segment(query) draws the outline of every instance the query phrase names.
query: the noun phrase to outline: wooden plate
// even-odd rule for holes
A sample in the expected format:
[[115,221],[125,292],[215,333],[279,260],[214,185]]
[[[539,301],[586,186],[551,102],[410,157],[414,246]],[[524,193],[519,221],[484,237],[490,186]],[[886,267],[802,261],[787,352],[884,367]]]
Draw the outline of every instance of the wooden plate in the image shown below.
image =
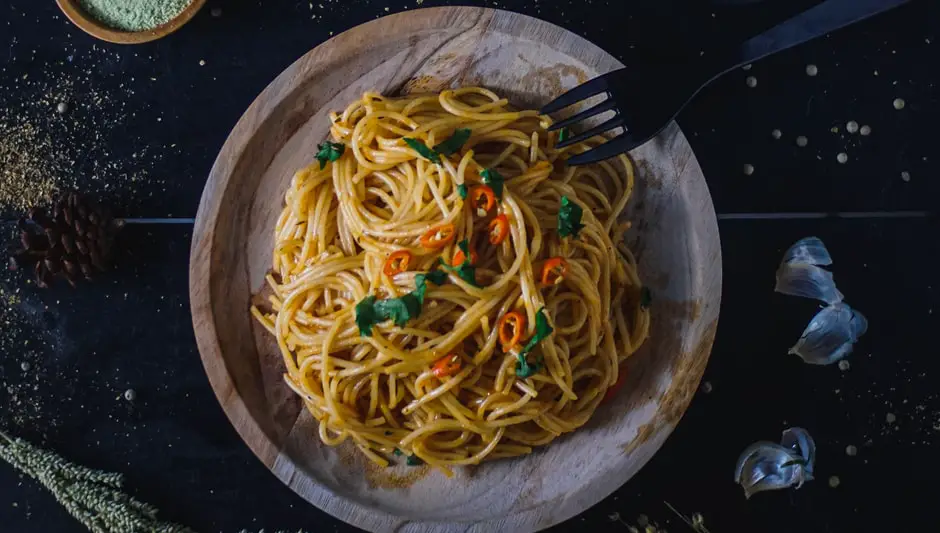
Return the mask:
[[683,134],[674,123],[659,137],[633,153],[639,168],[637,193],[628,210],[635,227],[629,233],[645,281],[654,291],[652,336],[641,353],[630,360],[628,385],[615,401],[600,409],[588,426],[527,457],[490,463],[461,471],[452,480],[426,467],[377,468],[351,449],[325,447],[319,440],[314,422],[282,380],[283,366],[273,341],[249,316],[249,305],[269,269],[275,221],[282,208],[284,192],[293,173],[313,159],[316,144],[328,136],[328,111],[342,109],[368,89],[388,94],[481,84],[509,97],[516,105],[537,105],[594,76],[622,66],[615,59],[592,44],[554,25],[521,15],[491,9],[447,7],[406,12],[364,24],[317,47],[284,71],[253,103],[235,127],[216,160],[201,200],[191,251],[191,305],[196,336],[209,380],[230,420],[253,451],[283,482],[326,512],[366,530],[406,532],[429,531],[526,532],[548,527],[582,512],[622,485],[650,459],[675,426],[696,390],[708,358],[717,325],[721,288],[721,259],[716,217],[701,170]]

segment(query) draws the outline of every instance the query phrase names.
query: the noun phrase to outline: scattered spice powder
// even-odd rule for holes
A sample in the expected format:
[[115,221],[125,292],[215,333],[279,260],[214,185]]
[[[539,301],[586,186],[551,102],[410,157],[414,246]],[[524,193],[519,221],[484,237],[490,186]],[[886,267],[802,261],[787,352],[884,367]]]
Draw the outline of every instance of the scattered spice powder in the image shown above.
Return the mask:
[[177,16],[190,4],[192,0],[80,0],[81,7],[90,15],[101,22],[115,29],[133,32],[149,30],[165,24]]
[[152,184],[163,184],[163,180],[150,176],[148,170],[163,157],[162,151],[152,151],[148,145],[133,138],[128,142],[133,152],[122,150],[120,154],[114,152],[114,136],[127,134],[125,126],[131,115],[127,102],[134,91],[127,87],[114,88],[89,74],[99,64],[110,64],[121,58],[117,53],[104,50],[90,53],[73,61],[88,69],[85,73],[62,74],[58,63],[40,66],[28,76],[0,78],[0,93],[10,96],[0,108],[0,218],[15,219],[33,205],[48,205],[56,190],[79,189],[96,196],[119,197],[133,196],[136,192],[134,184],[145,179]]

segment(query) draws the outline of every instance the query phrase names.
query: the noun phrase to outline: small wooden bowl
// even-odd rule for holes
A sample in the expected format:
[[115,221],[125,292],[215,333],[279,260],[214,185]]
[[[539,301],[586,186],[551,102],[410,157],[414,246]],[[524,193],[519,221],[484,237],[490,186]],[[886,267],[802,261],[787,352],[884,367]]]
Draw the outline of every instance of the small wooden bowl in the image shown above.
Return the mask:
[[174,32],[187,23],[204,5],[207,0],[194,0],[174,18],[164,24],[150,30],[131,32],[114,29],[97,20],[85,12],[78,0],[57,0],[57,4],[69,20],[85,32],[99,39],[113,43],[122,44],[138,44],[157,40]]
[[549,23],[510,12],[468,7],[441,7],[388,16],[347,31],[312,50],[279,75],[252,104],[229,135],[211,171],[200,204],[191,247],[190,292],[194,329],[204,365],[220,404],[243,439],[276,476],[310,502],[341,519],[368,531],[408,533],[429,532],[526,533],[556,524],[588,509],[630,479],[655,453],[674,428],[698,388],[716,332],[721,292],[721,253],[716,216],[703,174],[684,135],[673,122],[661,135],[632,153],[637,165],[636,189],[626,215],[634,223],[627,235],[638,259],[641,278],[653,293],[651,338],[628,362],[626,387],[611,401],[600,408],[586,426],[527,456],[458,470],[452,480],[426,467],[378,468],[349,443],[333,449],[320,442],[316,422],[283,380],[284,362],[271,336],[250,317],[249,308],[271,267],[274,227],[283,206],[285,191],[295,171],[311,163],[316,144],[329,136],[329,111],[343,109],[369,89],[386,94],[436,91],[455,86],[483,85],[510,99],[517,106],[536,107],[590,78],[623,66],[616,59],[582,38]]

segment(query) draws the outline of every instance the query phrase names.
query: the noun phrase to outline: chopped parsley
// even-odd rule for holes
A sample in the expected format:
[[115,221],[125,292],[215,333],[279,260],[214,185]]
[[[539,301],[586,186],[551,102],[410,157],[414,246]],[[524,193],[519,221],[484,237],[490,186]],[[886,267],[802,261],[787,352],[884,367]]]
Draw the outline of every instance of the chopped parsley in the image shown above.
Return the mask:
[[375,311],[374,304],[376,299],[375,296],[367,296],[355,306],[355,320],[360,332],[360,336],[371,336],[372,332],[372,326],[379,322],[379,318]]
[[415,318],[420,314],[422,305],[423,298],[419,299],[413,292],[398,298],[381,300],[375,303],[374,308],[376,315],[385,319],[392,319],[397,327],[404,327],[411,318]]
[[419,274],[415,276],[416,290],[399,298],[385,299],[377,301],[375,296],[368,296],[358,303],[355,308],[356,315],[355,320],[361,336],[371,336],[373,326],[387,320],[392,320],[399,327],[404,327],[408,321],[419,316],[421,312],[427,289],[427,281],[440,285],[446,282],[447,276],[443,271],[435,270],[430,272]]
[[561,203],[557,217],[559,236],[564,237],[572,236],[577,237],[579,233],[584,226],[581,222],[583,214],[583,210],[579,205],[572,201],[566,196],[561,196]]
[[466,184],[460,184],[457,188],[459,194],[461,198],[465,200],[468,196],[469,192],[468,187]]
[[418,466],[424,464],[423,460],[422,460],[416,455],[412,455],[407,457],[406,464],[409,466]]
[[570,136],[570,132],[569,128],[565,127],[560,130],[558,136],[558,141],[559,143],[563,142],[569,138]]
[[480,174],[485,184],[489,186],[493,191],[497,198],[501,200],[502,198],[504,182],[504,178],[494,169],[485,169]]
[[415,150],[422,157],[436,164],[440,164],[441,160],[440,155],[435,151],[425,145],[422,141],[411,138],[404,138],[405,143],[411,148]]
[[402,451],[400,449],[396,448],[392,451],[395,456],[399,456],[403,455]]
[[479,287],[476,281],[475,268],[471,262],[471,254],[469,248],[469,240],[463,240],[457,245],[464,254],[464,261],[456,267],[448,265],[441,260],[441,263],[444,268],[454,273],[460,278],[475,287]]
[[541,367],[541,360],[533,365],[530,365],[524,355],[520,354],[517,355],[518,361],[516,367],[516,376],[522,379],[526,379],[534,375],[540,371]]
[[471,135],[471,129],[459,128],[455,130],[452,136],[441,143],[433,147],[433,151],[445,156],[449,156],[458,152],[469,139]]
[[518,360],[516,367],[516,375],[524,379],[530,377],[541,370],[543,360],[541,356],[535,364],[529,364],[527,360],[528,354],[543,340],[550,336],[554,331],[548,321],[544,307],[536,315],[535,333],[530,339],[517,356]]
[[320,170],[323,170],[326,166],[327,162],[334,162],[340,159],[345,150],[345,145],[341,143],[328,142],[317,145],[318,153],[316,154],[316,158],[320,163]]
[[645,286],[641,288],[640,295],[640,304],[641,308],[646,309],[650,308],[652,303],[652,295],[650,289]]

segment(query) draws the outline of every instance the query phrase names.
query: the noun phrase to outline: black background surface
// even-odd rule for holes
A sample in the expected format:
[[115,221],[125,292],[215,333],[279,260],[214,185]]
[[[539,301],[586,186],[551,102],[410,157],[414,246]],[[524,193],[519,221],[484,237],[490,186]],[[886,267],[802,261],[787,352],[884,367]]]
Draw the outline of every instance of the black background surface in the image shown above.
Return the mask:
[[[715,348],[705,377],[714,391],[698,395],[676,430],[653,460],[633,479],[593,509],[552,530],[625,531],[642,513],[674,532],[687,530],[662,503],[666,500],[685,513],[701,512],[711,532],[855,532],[940,530],[934,482],[940,471],[940,409],[934,279],[940,245],[934,213],[939,191],[937,136],[940,4],[923,0],[728,75],[704,90],[679,120],[704,170],[718,213],[866,212],[863,218],[775,219],[725,219],[720,222],[724,268],[723,306]],[[126,473],[136,495],[162,508],[164,517],[203,531],[276,530],[355,531],[306,503],[270,474],[233,432],[207,383],[194,342],[187,295],[187,268],[191,225],[131,225],[122,235],[123,256],[114,274],[94,285],[38,291],[21,273],[0,272],[0,429],[41,443],[80,463]],[[130,217],[193,217],[210,164],[234,123],[256,95],[287,65],[332,35],[375,17],[417,7],[415,0],[213,1],[179,33],[154,43],[126,48],[95,41],[66,21],[52,0],[15,0],[0,6],[0,107],[53,115],[47,96],[71,79],[69,118],[108,121],[97,143],[69,133],[52,120],[41,121],[60,146],[85,153],[70,170],[80,187],[110,199],[119,215]],[[628,64],[745,37],[814,2],[800,1],[508,0],[461,3],[509,9],[546,19],[587,37]],[[871,328],[849,360],[852,368],[813,367],[786,353],[812,315],[814,306],[772,293],[773,274],[782,253],[795,239],[817,234],[829,245],[840,290],[869,318]],[[736,455],[754,440],[774,440],[791,424],[807,428],[818,442],[817,478],[799,490],[759,494],[748,502],[731,479]],[[0,532],[69,532],[83,530],[39,487],[0,463]],[[18,209],[0,205],[0,247],[12,242]],[[113,177],[95,166],[103,160],[139,161],[126,167],[143,178]],[[849,119],[873,128],[868,138],[844,132]],[[924,217],[884,218],[879,212],[927,211]],[[101,91],[113,96],[106,106],[91,105]],[[119,398],[130,387],[138,393],[134,403]],[[819,66],[818,77],[804,73],[809,63]],[[798,134],[810,139],[807,148],[795,146]],[[904,111],[891,106],[894,98],[906,99]],[[839,476],[839,488],[829,488],[829,476]],[[836,162],[838,152],[848,153],[848,164]],[[757,77],[757,87],[747,88],[745,77]],[[742,173],[745,163],[756,167],[753,176]],[[457,3],[426,0],[422,7]],[[857,457],[844,453],[847,445],[858,447]]]

